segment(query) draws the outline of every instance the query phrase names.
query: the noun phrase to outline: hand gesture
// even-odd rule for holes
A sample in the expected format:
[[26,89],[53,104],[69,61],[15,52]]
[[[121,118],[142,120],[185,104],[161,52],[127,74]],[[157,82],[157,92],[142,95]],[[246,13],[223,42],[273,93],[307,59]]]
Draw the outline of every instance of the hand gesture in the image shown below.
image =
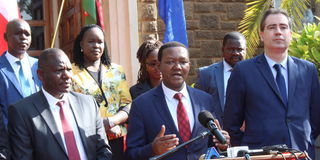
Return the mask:
[[154,156],[155,155],[159,155],[164,153],[174,148],[179,144],[179,140],[176,136],[175,134],[164,135],[165,131],[165,126],[163,125],[162,124],[160,132],[158,134],[155,138],[152,143],[152,148]]

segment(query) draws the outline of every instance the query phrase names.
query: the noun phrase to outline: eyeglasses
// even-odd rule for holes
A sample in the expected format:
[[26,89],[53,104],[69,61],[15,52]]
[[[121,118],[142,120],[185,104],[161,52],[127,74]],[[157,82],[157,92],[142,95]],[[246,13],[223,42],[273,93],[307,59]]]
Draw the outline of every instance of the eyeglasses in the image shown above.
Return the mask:
[[146,62],[145,64],[151,67],[155,67],[159,64],[157,62],[149,63]]
[[190,61],[165,61],[164,63],[169,66],[177,66],[179,63],[180,66],[184,66],[190,63],[188,62]]

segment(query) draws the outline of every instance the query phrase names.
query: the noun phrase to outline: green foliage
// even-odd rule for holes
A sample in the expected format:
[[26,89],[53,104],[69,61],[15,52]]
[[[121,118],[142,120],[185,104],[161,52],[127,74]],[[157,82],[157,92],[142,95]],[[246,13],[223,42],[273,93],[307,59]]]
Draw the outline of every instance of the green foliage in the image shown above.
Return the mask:
[[320,66],[320,25],[318,24],[307,24],[301,32],[302,33],[293,33],[293,38],[291,42],[291,44],[289,48],[289,54],[293,56],[307,60],[313,62],[317,67],[319,72]]

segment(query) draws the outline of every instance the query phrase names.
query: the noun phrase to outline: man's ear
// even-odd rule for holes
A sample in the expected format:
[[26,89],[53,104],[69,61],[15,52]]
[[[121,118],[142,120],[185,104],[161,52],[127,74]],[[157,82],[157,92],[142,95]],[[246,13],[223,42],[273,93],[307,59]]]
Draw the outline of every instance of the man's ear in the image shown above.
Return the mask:
[[261,41],[263,42],[264,38],[263,37],[263,32],[259,32],[259,36]]
[[4,38],[6,42],[8,42],[7,38],[7,34],[6,31],[3,35],[3,39]]
[[39,78],[42,83],[43,81],[43,70],[38,68],[37,71],[38,78]]

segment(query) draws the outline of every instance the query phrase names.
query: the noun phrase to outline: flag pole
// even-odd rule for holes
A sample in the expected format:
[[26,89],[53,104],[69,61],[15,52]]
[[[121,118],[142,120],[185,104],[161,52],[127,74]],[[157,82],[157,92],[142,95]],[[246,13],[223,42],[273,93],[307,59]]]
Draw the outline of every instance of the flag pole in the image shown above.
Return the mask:
[[64,6],[65,0],[62,0],[62,2],[59,13],[57,21],[55,28],[54,34],[52,40],[51,45],[51,47],[52,49],[55,42],[57,32],[61,17],[62,11]]

